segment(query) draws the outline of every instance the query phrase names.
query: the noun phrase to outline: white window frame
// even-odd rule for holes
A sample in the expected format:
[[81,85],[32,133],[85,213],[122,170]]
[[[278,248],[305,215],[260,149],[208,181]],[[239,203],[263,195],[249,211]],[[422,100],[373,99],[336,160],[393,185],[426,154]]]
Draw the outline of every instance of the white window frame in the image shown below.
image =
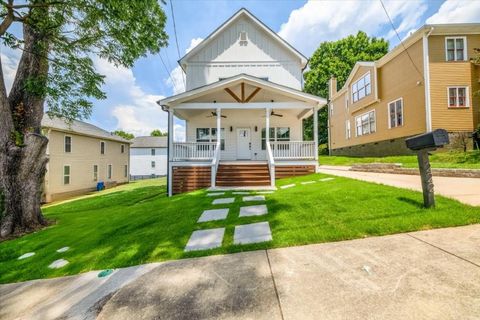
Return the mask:
[[[73,139],[71,135],[64,135],[64,153],[68,153],[72,153],[73,149],[72,147],[73,145]],[[66,138],[69,137],[70,139],[70,151],[68,152],[66,150]]]
[[[62,184],[65,185],[71,185],[71,171],[72,169],[70,164],[64,164],[62,170],[63,168],[62,177]],[[67,176],[65,173],[65,168],[68,167],[69,167],[69,173]],[[67,177],[68,175],[68,183],[65,183],[65,177]]]
[[[403,97],[401,97],[399,98],[394,100],[387,103],[387,112],[388,128],[391,129],[404,126],[404,104]],[[390,110],[390,105],[392,104],[396,104],[397,101],[401,101],[401,113],[402,123],[401,125],[397,125],[397,118],[396,109],[395,112],[395,124],[396,124],[393,128],[391,125],[391,120],[390,115],[391,117]]]
[[[448,86],[447,89],[447,107],[450,109],[455,109],[470,108],[470,101],[469,90],[469,86],[463,85],[459,85],[461,86]],[[467,105],[463,106],[458,105],[458,89],[460,88],[465,88],[466,100],[466,104]],[[457,95],[456,102],[456,106],[450,106],[450,89],[456,89]]]
[[112,180],[113,174],[113,165],[111,164],[107,164],[107,178],[108,180]]
[[351,138],[351,127],[350,120],[346,120],[345,125],[345,131],[346,129],[345,133],[346,137],[347,140]]
[[[355,136],[357,137],[375,133],[376,131],[376,110],[374,109],[359,115],[355,117]],[[373,133],[370,129],[371,125],[369,121],[369,132],[367,133],[363,133],[363,129],[362,132],[360,135],[358,134],[357,125],[357,120],[358,118],[362,118],[363,116],[368,115],[373,112],[374,125],[374,129]]]
[[[105,155],[106,154],[106,150],[107,146],[105,141],[100,141],[100,153],[101,155]],[[104,151],[102,154],[102,142],[104,146],[103,151]]]
[[154,169],[156,168],[156,161],[151,161],[151,168]]
[[[372,91],[372,81],[371,72],[369,71],[364,74],[358,79],[350,85],[350,93],[352,104],[353,104],[371,95]],[[357,98],[357,100],[354,99],[354,93],[357,93],[357,95],[360,91],[357,85],[357,91],[354,91],[352,87],[363,79],[368,75],[370,79],[369,86],[370,84],[370,91],[367,95],[365,88],[368,86],[364,85],[363,90],[365,91],[365,95],[361,98]]]
[[99,168],[97,164],[94,164],[93,167],[93,181],[96,181],[94,182],[98,181],[98,176],[99,170],[98,170]]
[[[445,59],[447,62],[464,61],[468,61],[467,39],[467,37],[465,36],[455,36],[453,37],[445,37]],[[462,39],[464,44],[464,59],[462,60],[457,59],[456,39]],[[448,45],[447,47],[448,40],[454,40],[454,60],[448,60]]]

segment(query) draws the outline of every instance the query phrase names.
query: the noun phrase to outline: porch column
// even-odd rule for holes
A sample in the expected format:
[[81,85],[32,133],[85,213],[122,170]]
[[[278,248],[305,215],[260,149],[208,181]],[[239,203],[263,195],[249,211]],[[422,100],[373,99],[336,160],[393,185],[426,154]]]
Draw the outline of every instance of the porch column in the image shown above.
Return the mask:
[[216,150],[214,154],[214,156],[218,154],[218,159],[214,158],[212,162],[211,173],[211,187],[215,187],[216,185],[216,177],[217,161],[219,161],[220,156],[221,136],[221,108],[216,108],[216,119],[217,137]]
[[172,162],[174,150],[173,148],[174,132],[173,127],[174,129],[173,121],[174,123],[173,110],[169,109],[168,112],[168,166],[168,197],[172,196],[173,192],[172,175],[173,172],[172,167]]
[[316,107],[314,107],[314,116],[313,114],[314,120],[314,143],[315,141],[314,150],[314,156],[316,161],[318,161],[318,108]]
[[[271,163],[268,155],[268,151],[271,150],[270,141],[270,120],[271,108],[266,108],[266,128],[265,137],[266,149],[269,167],[270,177],[271,186],[274,187],[275,185],[275,170],[274,163]],[[273,159],[270,160],[274,161]]]
[[270,116],[271,110],[270,108],[266,108],[266,136],[265,134],[266,141],[266,145],[270,140],[269,134],[270,120]]

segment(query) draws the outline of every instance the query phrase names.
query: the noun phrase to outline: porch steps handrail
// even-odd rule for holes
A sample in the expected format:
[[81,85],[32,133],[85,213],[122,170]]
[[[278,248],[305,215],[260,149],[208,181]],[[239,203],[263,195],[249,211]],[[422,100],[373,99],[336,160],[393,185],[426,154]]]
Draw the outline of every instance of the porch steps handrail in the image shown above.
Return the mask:
[[211,160],[214,158],[217,147],[217,142],[173,142],[173,161],[194,160]]
[[272,151],[271,144],[270,146],[270,141],[266,141],[266,145],[268,161],[268,164],[270,175],[271,186],[274,187],[275,185],[275,164],[274,157]]
[[297,160],[301,159],[305,160],[310,159],[315,160],[315,141],[273,141],[270,142],[272,146],[273,158],[280,160],[280,159],[285,160],[289,159],[292,160]]

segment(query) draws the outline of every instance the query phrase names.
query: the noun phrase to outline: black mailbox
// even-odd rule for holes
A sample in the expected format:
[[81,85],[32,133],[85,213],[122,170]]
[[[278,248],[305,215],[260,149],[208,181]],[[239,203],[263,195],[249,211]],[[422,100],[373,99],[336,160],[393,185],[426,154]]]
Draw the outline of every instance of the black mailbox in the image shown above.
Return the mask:
[[433,149],[437,148],[442,147],[447,144],[449,144],[449,139],[448,132],[443,129],[437,129],[433,131],[406,139],[406,144],[408,148],[412,150]]

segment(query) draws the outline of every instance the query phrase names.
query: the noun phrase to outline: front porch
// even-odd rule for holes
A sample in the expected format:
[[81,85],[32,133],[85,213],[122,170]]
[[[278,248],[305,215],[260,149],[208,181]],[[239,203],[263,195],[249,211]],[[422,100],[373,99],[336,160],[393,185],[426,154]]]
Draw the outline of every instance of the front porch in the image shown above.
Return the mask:
[[[289,88],[281,88],[267,81],[243,75],[238,81],[228,82],[219,88],[207,88],[191,90],[198,91],[198,95],[193,92],[185,93],[186,98],[166,99],[169,104],[164,110],[169,111],[169,182],[171,194],[207,187],[247,187],[264,186],[275,187],[275,178],[316,172],[318,157],[318,138],[317,113],[319,108],[323,106],[321,99]],[[173,116],[186,120],[186,141],[175,141],[173,134]],[[303,140],[303,120],[314,114],[314,139],[309,141]]]

